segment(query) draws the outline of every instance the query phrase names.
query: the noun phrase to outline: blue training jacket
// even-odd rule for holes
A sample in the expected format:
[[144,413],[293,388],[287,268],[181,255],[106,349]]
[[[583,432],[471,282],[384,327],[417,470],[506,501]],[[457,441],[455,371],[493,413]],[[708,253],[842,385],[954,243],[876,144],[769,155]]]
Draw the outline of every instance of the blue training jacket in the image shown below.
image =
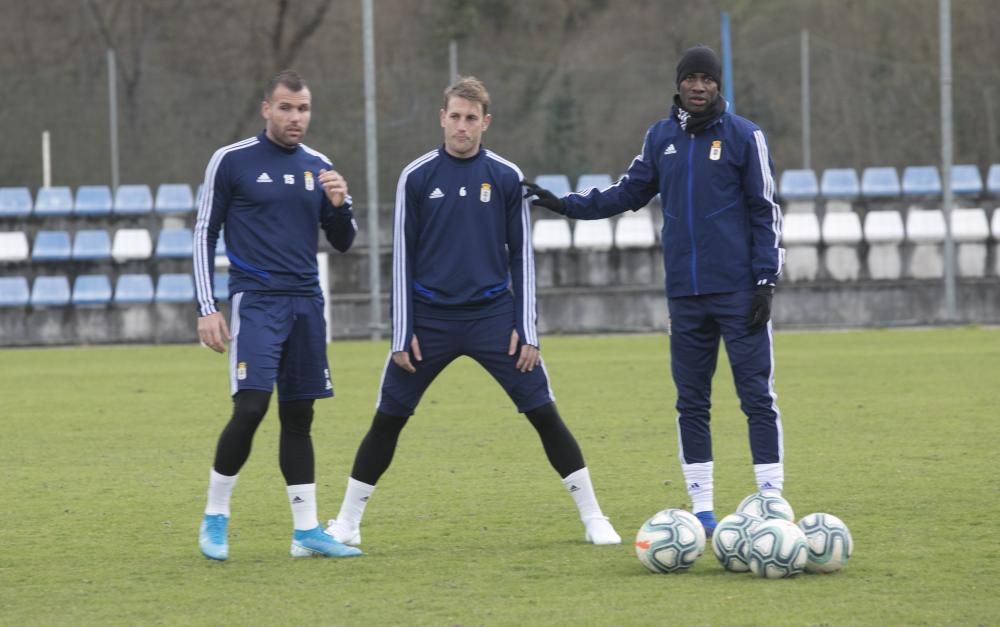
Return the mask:
[[472,158],[462,159],[450,155],[441,147],[419,157],[402,170],[396,192],[393,239],[392,352],[408,350],[413,334],[414,316],[450,319],[478,319],[513,311],[512,321],[522,343],[538,346],[533,257],[531,245],[530,207],[521,187],[523,176],[517,166],[483,147]]
[[329,242],[342,253],[350,248],[357,231],[349,196],[342,207],[332,207],[318,180],[321,169],[335,169],[326,156],[302,144],[290,149],[274,144],[263,131],[258,135],[216,150],[207,167],[194,234],[194,272],[199,312],[203,316],[217,311],[213,288],[215,250],[220,231],[223,227],[229,267],[229,294],[247,291],[287,294],[321,295],[317,267],[318,231],[322,227]]
[[582,219],[600,219],[645,206],[659,192],[662,201],[663,225],[661,234],[667,297],[677,297],[748,290],[759,284],[775,284],[783,266],[784,251],[779,246],[783,217],[776,201],[773,168],[763,132],[752,122],[727,111],[696,136],[682,130],[675,108],[670,116],[653,124],[646,133],[642,148],[620,180],[608,188],[564,196],[567,217]]

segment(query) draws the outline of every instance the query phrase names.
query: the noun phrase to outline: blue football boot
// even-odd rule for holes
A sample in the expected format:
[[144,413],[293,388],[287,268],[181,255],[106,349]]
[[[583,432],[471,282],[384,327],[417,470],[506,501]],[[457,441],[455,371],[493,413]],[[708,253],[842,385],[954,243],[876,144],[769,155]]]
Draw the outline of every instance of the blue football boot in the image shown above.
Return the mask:
[[206,558],[221,561],[225,561],[228,557],[229,551],[227,534],[229,518],[221,514],[205,514],[199,530],[199,548]]
[[704,511],[695,513],[696,516],[702,524],[707,539],[711,538],[717,525],[717,522],[712,511]]
[[294,531],[290,552],[293,557],[352,557],[362,555],[362,550],[348,546],[338,541],[319,526],[312,529],[304,531],[300,530]]

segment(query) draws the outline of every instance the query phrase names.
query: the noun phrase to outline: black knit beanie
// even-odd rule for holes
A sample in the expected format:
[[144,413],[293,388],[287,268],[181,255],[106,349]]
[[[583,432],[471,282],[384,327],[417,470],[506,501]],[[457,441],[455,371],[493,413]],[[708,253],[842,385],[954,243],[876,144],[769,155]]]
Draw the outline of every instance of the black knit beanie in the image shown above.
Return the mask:
[[713,78],[721,90],[722,82],[722,73],[721,62],[717,54],[712,48],[699,44],[684,51],[677,65],[676,84],[678,88],[683,79],[690,74],[701,73]]

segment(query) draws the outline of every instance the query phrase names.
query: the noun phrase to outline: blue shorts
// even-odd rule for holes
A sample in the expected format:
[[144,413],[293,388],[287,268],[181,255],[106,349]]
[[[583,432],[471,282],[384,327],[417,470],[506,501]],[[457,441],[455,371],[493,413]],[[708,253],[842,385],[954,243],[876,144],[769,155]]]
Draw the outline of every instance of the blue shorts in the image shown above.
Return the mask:
[[231,394],[235,395],[240,390],[250,389],[271,392],[277,382],[279,401],[333,397],[333,388],[329,373],[326,351],[326,328],[324,316],[324,301],[322,296],[296,296],[249,292],[241,292],[232,297],[230,363]]
[[377,406],[381,413],[394,416],[409,416],[413,414],[424,392],[439,373],[458,356],[468,356],[483,366],[504,389],[521,413],[529,411],[555,401],[542,361],[532,371],[522,373],[515,367],[518,355],[508,355],[511,333],[514,328],[513,313],[486,318],[470,320],[450,320],[416,317],[414,321],[414,332],[418,339],[423,359],[418,362],[410,355],[417,372],[410,373],[397,366],[389,355],[383,375]]

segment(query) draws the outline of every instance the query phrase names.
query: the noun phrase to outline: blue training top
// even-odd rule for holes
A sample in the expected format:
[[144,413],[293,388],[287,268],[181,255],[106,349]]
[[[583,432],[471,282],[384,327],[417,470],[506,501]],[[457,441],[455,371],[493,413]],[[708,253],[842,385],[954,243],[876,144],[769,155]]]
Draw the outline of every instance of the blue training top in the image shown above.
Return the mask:
[[213,294],[214,253],[220,230],[224,226],[226,254],[230,261],[229,294],[247,291],[289,294],[321,294],[317,268],[318,230],[322,226],[329,242],[341,253],[349,249],[357,232],[349,196],[341,207],[332,207],[318,180],[321,169],[333,170],[333,164],[326,156],[302,144],[291,149],[277,145],[262,133],[216,150],[207,167],[194,235],[194,270],[199,312],[203,316],[218,311]]

